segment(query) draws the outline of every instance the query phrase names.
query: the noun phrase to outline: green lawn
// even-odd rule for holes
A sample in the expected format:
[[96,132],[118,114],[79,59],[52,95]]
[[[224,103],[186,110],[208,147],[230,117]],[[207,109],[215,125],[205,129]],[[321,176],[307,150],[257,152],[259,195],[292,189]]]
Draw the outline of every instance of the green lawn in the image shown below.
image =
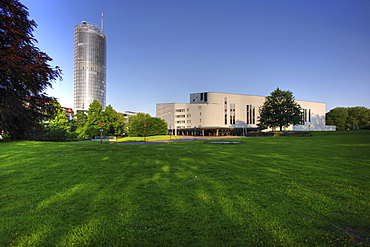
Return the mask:
[[[180,136],[176,136],[164,135],[161,135],[157,136],[153,136],[145,137],[146,142],[147,141],[151,141],[166,140],[176,139],[183,138]],[[140,142],[144,141],[144,137],[118,137],[116,141],[117,142]]]
[[12,142],[0,142],[0,246],[203,246],[370,246],[370,131],[314,133],[312,137],[254,137],[235,139],[244,141],[244,144],[210,144],[200,140],[194,141],[145,145],[112,144],[95,142],[58,143],[22,141]]

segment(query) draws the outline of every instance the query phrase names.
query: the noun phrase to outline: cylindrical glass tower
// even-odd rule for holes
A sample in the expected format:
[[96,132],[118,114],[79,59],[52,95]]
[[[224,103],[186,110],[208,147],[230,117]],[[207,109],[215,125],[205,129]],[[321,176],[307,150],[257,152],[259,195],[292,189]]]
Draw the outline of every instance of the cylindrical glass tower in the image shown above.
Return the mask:
[[89,106],[94,100],[98,100],[102,105],[104,110],[106,103],[106,36],[100,28],[94,24],[83,21],[75,27],[74,32],[74,106],[75,110],[87,110]]

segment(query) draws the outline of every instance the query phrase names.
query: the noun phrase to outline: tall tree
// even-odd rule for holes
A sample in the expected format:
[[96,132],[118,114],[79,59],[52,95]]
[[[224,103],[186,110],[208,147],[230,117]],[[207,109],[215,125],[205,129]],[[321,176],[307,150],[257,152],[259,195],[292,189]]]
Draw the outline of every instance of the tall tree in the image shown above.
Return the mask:
[[277,88],[275,91],[271,92],[270,96],[267,96],[263,105],[259,110],[259,127],[269,127],[273,129],[279,127],[282,132],[283,127],[287,127],[291,125],[296,125],[301,123],[301,109],[300,105],[296,102],[292,92],[288,91],[284,91]]
[[9,134],[13,138],[30,138],[32,133],[39,125],[38,123],[43,119],[45,110],[48,103],[53,99],[45,94],[45,89],[52,86],[51,82],[56,79],[61,78],[61,70],[57,67],[53,68],[48,63],[53,60],[45,53],[40,51],[34,44],[36,41],[32,33],[37,24],[32,20],[28,20],[28,13],[27,8],[16,0],[1,0],[0,3],[0,128]]

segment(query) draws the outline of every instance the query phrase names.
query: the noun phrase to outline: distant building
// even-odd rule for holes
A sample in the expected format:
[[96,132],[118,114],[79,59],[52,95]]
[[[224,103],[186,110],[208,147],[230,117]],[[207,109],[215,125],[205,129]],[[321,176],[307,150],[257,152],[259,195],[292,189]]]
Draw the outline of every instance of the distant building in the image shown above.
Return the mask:
[[89,106],[94,100],[98,100],[104,110],[106,103],[106,36],[100,28],[94,24],[83,21],[78,25],[74,27],[74,110],[87,110]]
[[73,116],[74,112],[72,108],[64,107],[61,108],[65,111],[66,115],[66,116],[69,120],[73,120]]
[[132,116],[135,116],[139,113],[130,111],[126,111],[124,112],[123,113],[125,118],[128,118]]
[[[248,131],[258,131],[258,119],[259,115],[258,110],[264,103],[266,97],[260,96],[207,92],[203,93],[196,93],[190,94],[190,103],[165,103],[156,105],[156,116],[165,120],[168,124],[168,128],[173,134],[186,135],[193,135],[195,129],[197,134],[209,136],[210,135],[243,135]],[[326,131],[335,130],[335,126],[326,126],[325,122],[326,104],[314,102],[295,100],[302,108],[302,125],[289,126],[286,130],[307,131]]]

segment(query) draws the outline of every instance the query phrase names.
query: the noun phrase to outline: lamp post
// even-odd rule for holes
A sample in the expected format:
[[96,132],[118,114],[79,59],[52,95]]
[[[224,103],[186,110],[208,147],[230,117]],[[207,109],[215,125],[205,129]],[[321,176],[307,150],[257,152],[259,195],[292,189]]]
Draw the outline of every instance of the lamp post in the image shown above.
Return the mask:
[[143,123],[144,127],[144,143],[146,143],[146,129],[147,123]]
[[104,130],[102,129],[103,123],[99,123],[100,127],[100,135],[101,145],[102,143],[102,134]]
[[172,124],[168,125],[170,126],[170,141],[172,138]]
[[[47,122],[45,124],[47,128],[48,129],[48,128],[50,124],[51,123]],[[46,134],[48,135],[49,133],[49,131],[47,130]]]

